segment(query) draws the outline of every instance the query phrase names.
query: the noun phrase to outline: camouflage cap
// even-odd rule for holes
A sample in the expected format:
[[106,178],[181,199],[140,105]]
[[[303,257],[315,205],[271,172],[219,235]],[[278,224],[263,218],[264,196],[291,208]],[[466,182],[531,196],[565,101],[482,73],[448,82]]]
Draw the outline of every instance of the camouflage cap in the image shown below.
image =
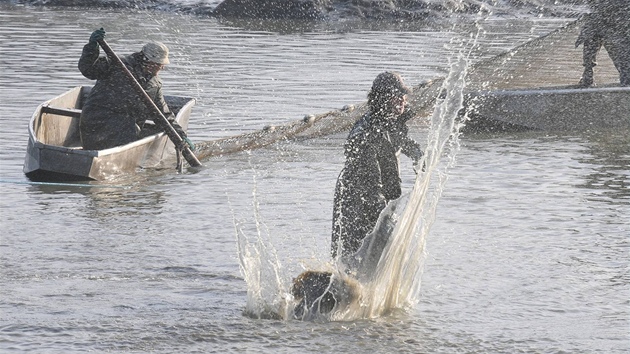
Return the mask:
[[169,54],[169,49],[162,42],[153,41],[143,45],[142,52],[147,59],[152,62],[159,64],[165,65],[170,63],[168,56]]

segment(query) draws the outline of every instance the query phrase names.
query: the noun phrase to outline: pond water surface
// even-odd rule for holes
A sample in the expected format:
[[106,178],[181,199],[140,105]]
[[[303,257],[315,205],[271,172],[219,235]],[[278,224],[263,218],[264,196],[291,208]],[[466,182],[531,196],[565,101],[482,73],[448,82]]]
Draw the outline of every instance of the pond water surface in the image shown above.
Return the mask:
[[[78,9],[28,8],[0,3],[0,106],[3,112],[0,146],[0,351],[13,352],[305,353],[512,353],[516,352],[621,353],[630,349],[630,221],[630,141],[628,132],[583,133],[518,133],[462,137],[427,240],[427,253],[418,304],[372,320],[309,322],[256,319],[244,315],[248,287],[238,266],[235,219],[249,236],[264,232],[277,250],[281,274],[288,279],[308,267],[327,262],[334,184],[343,164],[344,133],[310,140],[282,142],[267,148],[209,159],[200,172],[142,171],[137,175],[82,187],[28,184],[21,170],[26,146],[28,120],[38,104],[75,86],[92,84],[77,71],[76,63],[92,29],[103,26],[108,33],[108,43],[122,55],[137,50],[148,39],[162,40],[172,49],[172,64],[164,72],[165,93],[197,97],[189,129],[192,140],[205,141],[262,128],[363,101],[373,78],[382,70],[397,70],[412,85],[447,73],[449,62],[459,50],[452,38],[469,38],[470,26],[387,28],[356,24],[314,24],[292,31],[280,24],[238,24],[176,14]],[[492,56],[563,25],[568,19],[494,19],[485,23],[473,61]],[[403,189],[410,190],[414,177],[410,160],[401,158]],[[410,134],[426,144],[427,129],[415,126]]]

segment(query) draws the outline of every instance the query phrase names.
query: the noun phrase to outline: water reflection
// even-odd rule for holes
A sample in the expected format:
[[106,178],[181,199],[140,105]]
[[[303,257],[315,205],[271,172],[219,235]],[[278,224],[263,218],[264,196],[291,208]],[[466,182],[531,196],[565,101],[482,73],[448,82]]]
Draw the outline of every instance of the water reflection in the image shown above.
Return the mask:
[[28,184],[27,193],[39,205],[48,210],[54,206],[54,209],[67,207],[72,203],[74,208],[78,202],[84,205],[77,210],[83,210],[84,214],[82,217],[86,217],[91,220],[107,221],[113,218],[118,218],[128,216],[160,215],[162,211],[162,206],[168,201],[163,191],[145,189],[136,185],[121,185],[92,182],[91,183],[43,184]]
[[630,136],[627,131],[617,131],[590,135],[587,137],[586,148],[583,155],[576,158],[580,163],[592,165],[591,172],[585,178],[585,183],[575,185],[578,187],[600,191],[602,194],[594,194],[590,199],[601,201],[608,201],[614,204],[625,204],[630,205]]
[[128,216],[153,215],[159,215],[162,211],[162,207],[167,201],[163,192],[151,190],[125,191],[116,190],[112,191],[105,191],[98,189],[94,189],[88,195],[89,201],[85,208],[86,216],[92,219],[108,219],[113,217]]

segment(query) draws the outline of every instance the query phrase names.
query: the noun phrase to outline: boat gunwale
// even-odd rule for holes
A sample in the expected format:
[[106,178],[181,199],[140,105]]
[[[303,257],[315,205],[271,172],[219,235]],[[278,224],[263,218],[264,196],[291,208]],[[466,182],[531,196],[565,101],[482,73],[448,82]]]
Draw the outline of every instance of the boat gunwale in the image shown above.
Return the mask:
[[[95,157],[102,157],[114,154],[139,146],[151,143],[161,138],[166,134],[163,132],[156,133],[130,143],[123,145],[101,150],[86,150],[81,147],[70,147],[47,144],[39,140],[36,135],[34,125],[40,118],[42,114],[42,108],[45,106],[50,106],[51,101],[59,98],[75,90],[82,90],[85,86],[78,86],[65,92],[38,105],[31,118],[29,124],[29,139],[33,142],[33,146],[40,149],[46,149],[55,150],[72,154],[85,155]],[[186,99],[186,103],[179,109],[176,117],[176,121],[181,120],[180,112],[184,112],[197,102],[194,97],[173,95],[166,95],[165,97],[181,98]]]
[[611,86],[603,87],[591,87],[587,88],[571,87],[561,86],[563,87],[550,87],[530,88],[514,89],[510,90],[506,89],[494,90],[482,90],[470,91],[466,94],[473,96],[524,96],[533,95],[556,94],[587,94],[610,93],[623,93],[627,92],[630,93],[630,87],[623,87],[619,86],[609,87]]

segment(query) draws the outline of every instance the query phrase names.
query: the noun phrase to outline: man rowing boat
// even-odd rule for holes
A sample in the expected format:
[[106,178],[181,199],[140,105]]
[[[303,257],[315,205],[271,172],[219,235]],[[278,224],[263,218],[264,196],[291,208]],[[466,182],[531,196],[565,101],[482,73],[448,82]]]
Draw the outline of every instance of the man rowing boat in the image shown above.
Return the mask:
[[[123,71],[116,68],[114,62],[106,56],[100,58],[98,41],[105,37],[105,32],[102,28],[92,33],[89,41],[84,47],[78,65],[80,71],[88,79],[97,80],[95,84],[82,107],[80,122],[80,132],[83,149],[100,150],[123,145],[165,129],[154,122],[152,112],[136,92]],[[193,149],[194,147],[181,126],[174,120],[174,116],[165,101],[162,91],[162,82],[157,73],[169,63],[169,50],[162,42],[149,42],[143,46],[142,51],[120,58],[176,131]]]

